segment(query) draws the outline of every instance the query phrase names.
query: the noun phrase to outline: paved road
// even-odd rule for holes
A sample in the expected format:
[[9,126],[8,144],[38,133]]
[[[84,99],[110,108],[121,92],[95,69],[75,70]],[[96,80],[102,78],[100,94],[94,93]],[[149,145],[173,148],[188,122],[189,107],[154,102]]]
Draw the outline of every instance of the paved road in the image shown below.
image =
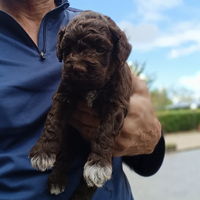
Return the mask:
[[153,176],[146,178],[147,177],[142,177],[129,170],[129,168],[124,165],[124,170],[129,180],[135,200],[200,200],[200,149],[194,149],[196,150],[185,151],[179,152],[167,153],[165,157],[164,162],[160,170]]

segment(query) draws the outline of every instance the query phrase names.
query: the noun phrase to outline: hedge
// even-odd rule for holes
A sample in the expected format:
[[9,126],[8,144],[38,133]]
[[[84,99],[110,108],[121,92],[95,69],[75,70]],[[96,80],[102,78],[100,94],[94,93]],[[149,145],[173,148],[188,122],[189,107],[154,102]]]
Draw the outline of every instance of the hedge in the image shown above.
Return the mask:
[[200,109],[195,110],[191,110],[187,109],[189,110],[175,110],[161,111],[156,113],[157,116],[162,126],[164,133],[174,132],[181,131],[185,131],[190,130],[197,129],[198,126],[200,126]]

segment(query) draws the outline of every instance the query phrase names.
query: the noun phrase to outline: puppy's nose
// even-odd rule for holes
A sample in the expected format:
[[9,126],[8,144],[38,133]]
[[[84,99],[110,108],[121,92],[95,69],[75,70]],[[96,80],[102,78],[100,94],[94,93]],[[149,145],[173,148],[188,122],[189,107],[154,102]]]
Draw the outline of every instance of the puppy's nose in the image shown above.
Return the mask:
[[81,65],[74,65],[73,67],[73,71],[76,76],[82,76],[85,72],[86,74],[86,70],[87,71],[85,67]]

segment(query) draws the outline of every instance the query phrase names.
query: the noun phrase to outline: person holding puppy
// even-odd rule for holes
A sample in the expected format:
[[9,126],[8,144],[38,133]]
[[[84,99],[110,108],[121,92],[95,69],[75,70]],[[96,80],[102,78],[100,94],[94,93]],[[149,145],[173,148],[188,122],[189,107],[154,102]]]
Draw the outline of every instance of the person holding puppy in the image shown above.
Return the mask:
[[[43,0],[39,1],[33,0],[0,0],[0,79],[0,134],[1,138],[0,145],[0,199],[69,199],[79,182],[82,175],[82,168],[89,151],[89,142],[94,135],[95,130],[99,124],[99,119],[96,111],[87,106],[87,102],[79,102],[77,109],[70,124],[77,129],[77,134],[81,141],[81,151],[77,155],[69,170],[69,176],[68,185],[64,193],[57,196],[50,195],[46,187],[46,181],[50,170],[43,173],[34,170],[31,166],[30,161],[27,157],[31,148],[36,142],[41,135],[47,113],[51,105],[51,99],[60,82],[62,63],[59,63],[56,54],[57,34],[61,26],[65,26],[74,16],[78,15],[82,11],[68,7],[69,3],[65,0]],[[146,83],[132,74],[133,80],[134,92],[130,98],[129,107],[120,135],[115,140],[115,147],[113,155],[113,166],[114,170],[111,179],[106,182],[104,186],[96,191],[92,199],[124,199],[129,200],[133,199],[130,187],[122,169],[122,162],[124,162],[137,173],[143,176],[150,176],[157,172],[162,163],[164,155],[164,140],[161,133],[161,126],[155,115]]]

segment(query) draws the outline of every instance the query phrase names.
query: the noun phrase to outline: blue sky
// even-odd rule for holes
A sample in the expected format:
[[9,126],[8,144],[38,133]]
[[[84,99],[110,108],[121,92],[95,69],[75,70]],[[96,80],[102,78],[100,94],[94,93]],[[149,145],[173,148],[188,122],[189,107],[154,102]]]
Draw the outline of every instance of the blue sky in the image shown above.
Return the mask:
[[165,88],[169,90],[185,88],[198,98],[200,98],[200,1],[196,0],[125,0],[103,0],[99,1],[91,0],[69,0],[71,7],[87,10],[89,9],[110,16],[127,35],[132,46],[132,52],[128,60],[134,62],[136,61],[141,64],[146,62],[145,73],[154,75],[156,78],[153,84],[153,88]]

